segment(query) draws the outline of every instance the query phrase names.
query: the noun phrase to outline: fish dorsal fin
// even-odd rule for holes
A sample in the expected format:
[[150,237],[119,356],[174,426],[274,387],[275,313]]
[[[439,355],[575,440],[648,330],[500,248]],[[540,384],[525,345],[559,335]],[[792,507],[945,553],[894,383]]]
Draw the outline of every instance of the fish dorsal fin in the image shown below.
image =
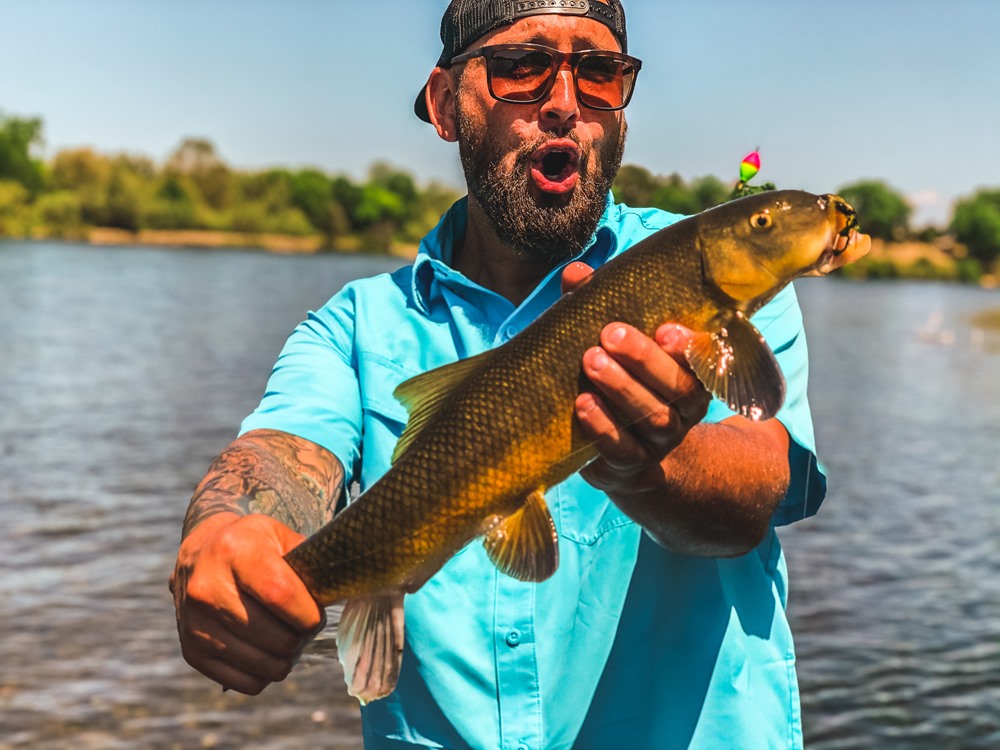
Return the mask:
[[393,395],[407,410],[409,417],[405,428],[393,452],[392,459],[393,464],[413,442],[423,429],[432,419],[449,396],[479,368],[492,352],[488,351],[478,355],[430,370],[405,381],[396,388]]
[[491,561],[504,573],[522,581],[540,582],[548,578],[555,572],[558,565],[558,539],[555,525],[547,507],[542,490],[538,489],[529,495],[523,506],[513,514],[502,519],[489,530],[484,540],[484,545]]
[[394,590],[387,593],[348,600],[343,610],[337,633],[338,658],[341,663],[350,694],[358,698],[362,705],[390,694],[398,681],[402,658],[404,632],[403,591]]
[[771,419],[784,401],[785,382],[775,357],[758,330],[741,312],[735,312],[718,331],[710,333],[702,332],[696,333],[689,344],[685,354],[695,373],[709,391],[742,416],[755,420]]

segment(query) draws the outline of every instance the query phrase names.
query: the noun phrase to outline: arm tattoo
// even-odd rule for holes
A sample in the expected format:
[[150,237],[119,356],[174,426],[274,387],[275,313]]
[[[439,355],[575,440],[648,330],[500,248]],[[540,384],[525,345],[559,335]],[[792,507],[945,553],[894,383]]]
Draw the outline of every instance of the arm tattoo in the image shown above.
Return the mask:
[[273,517],[302,534],[311,534],[331,519],[343,490],[343,468],[335,456],[317,444],[290,434],[271,430],[255,430],[241,437],[224,450],[213,463],[195,491],[185,519],[183,534],[187,536],[204,519],[221,512],[245,515],[260,513]]

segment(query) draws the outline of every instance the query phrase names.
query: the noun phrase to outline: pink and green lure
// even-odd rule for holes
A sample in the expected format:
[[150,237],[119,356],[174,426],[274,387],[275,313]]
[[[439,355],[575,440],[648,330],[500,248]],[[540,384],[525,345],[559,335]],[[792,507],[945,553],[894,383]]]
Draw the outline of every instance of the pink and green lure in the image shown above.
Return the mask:
[[761,163],[759,151],[755,150],[744,157],[740,166],[740,182],[746,183],[754,177],[760,170]]
[[740,165],[739,173],[740,177],[730,196],[729,200],[733,200],[765,191],[777,189],[773,183],[765,183],[759,186],[750,186],[746,184],[760,171],[761,163],[759,149],[751,152],[744,157]]

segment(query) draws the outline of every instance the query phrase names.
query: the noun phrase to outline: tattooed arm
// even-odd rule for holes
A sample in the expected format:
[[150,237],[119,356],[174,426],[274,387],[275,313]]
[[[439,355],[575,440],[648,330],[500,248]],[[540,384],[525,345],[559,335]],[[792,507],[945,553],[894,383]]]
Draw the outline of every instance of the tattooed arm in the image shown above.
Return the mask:
[[324,615],[295,573],[284,562],[283,555],[330,519],[343,490],[343,468],[329,451],[305,439],[277,431],[257,430],[238,438],[216,459],[194,493],[184,524],[183,539],[169,587],[174,595],[181,646],[185,659],[199,671],[228,688],[253,695],[286,676],[306,644],[324,624]]

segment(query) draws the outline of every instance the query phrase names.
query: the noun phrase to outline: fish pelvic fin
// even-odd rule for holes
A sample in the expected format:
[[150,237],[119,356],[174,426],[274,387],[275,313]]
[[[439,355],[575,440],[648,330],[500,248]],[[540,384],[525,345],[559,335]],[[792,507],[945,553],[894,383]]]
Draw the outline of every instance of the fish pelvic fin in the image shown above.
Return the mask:
[[393,463],[399,458],[416,439],[422,431],[432,420],[455,390],[469,379],[484,363],[493,352],[488,351],[478,355],[430,370],[405,381],[396,388],[393,395],[407,410],[409,417],[407,424],[395,448],[391,459]]
[[504,573],[522,581],[540,582],[550,577],[558,567],[558,539],[555,524],[547,507],[542,489],[538,489],[529,495],[522,507],[514,513],[498,521],[487,533],[484,540],[484,546],[491,561]]
[[337,633],[338,658],[342,666],[349,693],[357,698],[362,705],[389,695],[396,686],[401,668],[404,634],[403,592],[399,591],[348,600],[344,607]]
[[696,332],[684,353],[692,368],[705,387],[734,411],[754,421],[770,419],[778,412],[784,400],[785,382],[777,361],[761,334],[742,312],[737,311],[731,315],[717,332]]

